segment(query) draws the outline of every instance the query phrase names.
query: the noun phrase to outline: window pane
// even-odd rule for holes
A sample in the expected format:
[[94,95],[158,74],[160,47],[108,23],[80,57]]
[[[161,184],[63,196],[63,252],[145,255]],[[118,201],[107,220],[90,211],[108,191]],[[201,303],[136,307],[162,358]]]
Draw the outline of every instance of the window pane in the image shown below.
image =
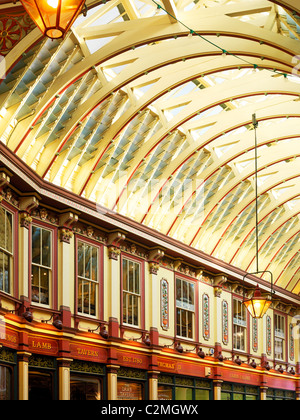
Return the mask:
[[136,294],[140,294],[140,265],[136,263],[135,264],[135,292]]
[[134,270],[133,263],[131,262],[129,262],[129,278],[128,291],[133,292],[134,292]]
[[84,275],[83,266],[84,268],[84,244],[79,242],[78,245],[78,275],[81,277],[85,276]]
[[91,277],[91,247],[87,245],[85,245],[85,265],[84,269],[85,271],[85,275],[84,273],[85,278],[90,279]]
[[123,321],[124,323],[128,323],[127,317],[128,311],[128,295],[125,293],[123,293]]
[[11,400],[11,388],[12,384],[11,373],[10,369],[4,366],[0,366],[0,400]]
[[78,312],[82,312],[83,310],[83,303],[82,305],[83,299],[83,294],[82,292],[83,282],[80,278],[78,281]]
[[231,395],[230,393],[222,392],[221,395],[221,400],[224,401],[230,401],[231,399]]
[[129,324],[133,324],[133,317],[132,304],[132,300],[133,296],[132,295],[128,295],[128,300],[127,317],[127,321]]
[[41,271],[40,276],[40,303],[47,304],[49,304],[49,270],[42,268],[39,270]]
[[37,227],[33,226],[32,227],[32,262],[36,264],[41,264],[40,250],[41,238],[41,229]]
[[170,386],[159,385],[158,388],[158,400],[172,400],[172,387]]
[[96,285],[95,283],[91,283],[90,300],[90,312],[89,310],[90,315],[96,315]]
[[0,210],[0,247],[4,249],[5,249],[5,215],[5,211],[2,207]]
[[195,391],[195,400],[209,400],[210,398],[210,394],[209,390],[205,390],[197,389]]
[[85,314],[89,314],[89,291],[90,293],[89,287],[90,283],[86,281],[84,281],[83,284],[83,311]]
[[97,281],[98,279],[98,253],[97,248],[93,247],[92,248],[92,280]]
[[6,212],[6,249],[8,252],[12,252],[12,236],[13,232],[12,223],[12,214],[8,212]]
[[49,374],[38,372],[29,372],[29,400],[40,401],[49,401],[53,399],[52,392],[52,378],[51,374]]
[[192,307],[194,304],[194,284],[190,283],[189,286],[189,303]]
[[133,296],[133,325],[134,325],[138,326],[139,324],[139,306],[139,300],[138,296]]
[[4,290],[6,293],[10,293],[10,259],[8,255],[4,254]]
[[182,283],[180,279],[177,279],[176,282],[176,301],[178,302],[176,302],[178,306],[181,306],[182,294],[182,288],[181,290]]
[[96,379],[84,378],[75,377],[71,377],[70,386],[70,400],[101,400],[101,390],[100,381]]
[[178,307],[177,309],[177,314],[176,318],[177,322],[177,335],[181,336],[182,335],[181,332],[181,311]]
[[117,387],[117,399],[120,400],[142,400],[143,398],[143,386],[141,383],[118,380]]
[[188,322],[187,326],[188,330],[188,338],[193,338],[193,317],[192,312],[187,312],[188,316]]
[[123,260],[123,290],[129,291],[128,290],[128,261],[124,259]]
[[42,232],[42,265],[48,267],[52,266],[51,265],[51,232],[43,229]]
[[32,266],[32,301],[35,302],[39,302],[39,267],[36,266]]
[[176,387],[175,390],[175,399],[178,400],[193,400],[193,390],[190,388],[186,388]]

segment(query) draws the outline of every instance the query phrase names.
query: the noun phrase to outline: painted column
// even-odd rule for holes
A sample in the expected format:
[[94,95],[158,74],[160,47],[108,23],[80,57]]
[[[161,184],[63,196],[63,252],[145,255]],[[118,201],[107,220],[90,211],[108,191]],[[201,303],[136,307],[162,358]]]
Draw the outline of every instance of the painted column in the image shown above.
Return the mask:
[[22,301],[27,301],[30,295],[29,286],[29,281],[30,275],[29,270],[30,256],[29,252],[30,248],[29,243],[29,230],[31,229],[31,225],[32,219],[30,215],[32,210],[38,207],[39,203],[38,199],[34,196],[20,198],[20,218],[19,241],[19,295]]
[[58,358],[57,360],[58,364],[59,386],[59,400],[70,400],[70,365],[72,361],[72,359],[62,358]]
[[260,389],[260,400],[265,401],[267,400],[267,393],[268,387],[264,386],[261,386]]
[[126,238],[124,232],[114,232],[109,235],[108,240],[107,255],[108,253],[108,265],[107,292],[107,303],[108,301],[107,309],[108,313],[104,316],[109,319],[109,337],[119,337],[119,328],[121,316],[120,307],[121,298],[120,293],[121,293],[120,288],[121,275],[120,270],[120,253],[121,255],[120,245]]
[[221,401],[221,395],[222,385],[223,381],[219,380],[214,380],[213,382],[213,386],[214,400],[219,401]]
[[110,400],[117,400],[117,373],[120,366],[114,365],[107,365],[107,399]]
[[149,371],[148,373],[148,377],[149,395],[149,400],[158,400],[158,374],[161,372],[155,371]]
[[59,230],[58,261],[58,308],[60,308],[61,312],[62,321],[65,326],[71,327],[71,319],[70,312],[75,313],[74,302],[74,287],[71,285],[75,284],[75,269],[74,265],[75,247],[75,242],[72,230],[72,225],[78,221],[78,215],[73,212],[68,211],[60,215],[59,222],[60,229]]
[[31,355],[31,353],[25,352],[19,352],[17,353],[18,359],[18,400],[25,401],[29,400],[29,377],[28,379],[29,371],[29,358]]

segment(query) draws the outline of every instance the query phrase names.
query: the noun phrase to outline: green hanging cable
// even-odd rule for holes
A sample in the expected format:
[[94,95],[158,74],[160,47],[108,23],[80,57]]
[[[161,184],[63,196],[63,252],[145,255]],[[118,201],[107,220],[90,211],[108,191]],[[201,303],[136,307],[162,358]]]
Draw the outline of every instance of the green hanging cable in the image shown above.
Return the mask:
[[[271,70],[265,67],[262,67],[247,60],[237,55],[226,50],[195,31],[187,26],[187,25],[169,12],[163,7],[154,0],[151,1],[157,6],[157,8],[162,10],[167,14],[173,19],[175,20],[183,26],[188,30],[190,34],[199,36],[202,39],[216,48],[219,49],[222,54],[229,55],[243,62],[251,67],[255,69],[261,70],[265,70],[269,71],[278,75],[284,76],[285,79],[287,79],[287,74],[281,72],[276,69]],[[263,44],[263,40],[259,43]]]

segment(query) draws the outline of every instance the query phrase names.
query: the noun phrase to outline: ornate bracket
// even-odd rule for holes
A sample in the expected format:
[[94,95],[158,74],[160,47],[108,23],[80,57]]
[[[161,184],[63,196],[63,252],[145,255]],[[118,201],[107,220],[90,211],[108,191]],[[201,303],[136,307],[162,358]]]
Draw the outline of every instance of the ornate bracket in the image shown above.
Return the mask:
[[120,254],[121,253],[120,248],[121,243],[125,241],[126,237],[126,236],[123,232],[119,231],[116,231],[109,234],[107,243],[108,247],[108,251],[109,259],[115,260],[117,261]]
[[160,266],[159,262],[164,256],[164,250],[157,248],[153,249],[152,249],[149,254],[149,268],[150,274],[158,275],[157,274]]
[[0,172],[0,202],[1,202],[3,198],[2,194],[1,194],[5,186],[7,186],[10,182],[10,176],[5,171],[1,171],[3,172]]
[[222,285],[227,282],[227,277],[224,275],[217,275],[219,276],[215,276],[213,281],[214,291],[215,297],[221,297],[222,291]]
[[20,200],[20,226],[29,229],[29,227],[32,221],[31,214],[32,211],[39,206],[39,201],[36,196],[25,196],[27,197],[22,197]]
[[78,215],[71,211],[68,211],[59,216],[60,237],[60,241],[65,243],[70,244],[70,240],[73,236],[72,227],[78,220]]

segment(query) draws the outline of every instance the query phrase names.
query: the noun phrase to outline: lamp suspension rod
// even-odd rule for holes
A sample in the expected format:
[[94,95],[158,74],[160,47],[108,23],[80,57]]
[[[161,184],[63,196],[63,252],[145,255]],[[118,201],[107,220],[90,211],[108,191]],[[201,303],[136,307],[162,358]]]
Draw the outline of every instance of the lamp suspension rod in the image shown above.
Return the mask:
[[256,118],[256,114],[252,114],[252,120],[254,128],[255,134],[255,207],[256,221],[255,225],[256,239],[256,271],[259,272],[259,242],[258,221],[258,149],[257,134],[256,129],[257,131],[258,123]]

